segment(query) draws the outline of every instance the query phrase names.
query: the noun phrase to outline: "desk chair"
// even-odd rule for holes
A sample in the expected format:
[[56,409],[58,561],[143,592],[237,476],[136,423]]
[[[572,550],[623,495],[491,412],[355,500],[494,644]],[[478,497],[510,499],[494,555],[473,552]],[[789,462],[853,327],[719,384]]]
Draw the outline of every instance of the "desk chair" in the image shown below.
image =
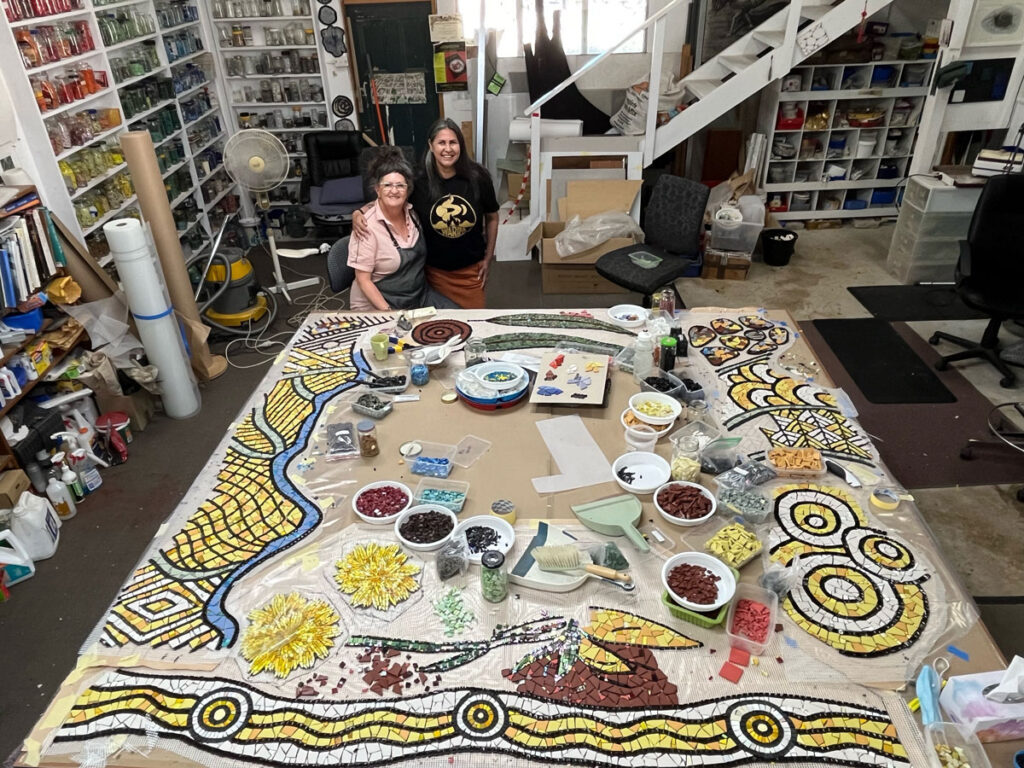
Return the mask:
[[327,260],[328,282],[332,291],[339,293],[349,289],[354,281],[355,275],[355,270],[347,264],[350,237],[346,236],[334,243],[328,253]]
[[[699,257],[700,235],[710,190],[705,185],[676,176],[665,174],[659,177],[645,211],[643,226],[646,242],[614,250],[600,257],[595,265],[596,271],[607,280],[644,296],[644,306],[650,306],[650,296],[663,286],[672,285]],[[629,256],[640,251],[651,252],[662,259],[660,263],[649,269],[636,265]],[[685,306],[680,299],[678,306]]]
[[998,334],[1003,321],[1024,316],[1024,246],[1020,237],[1024,229],[1024,173],[994,176],[989,178],[976,205],[966,240],[961,242],[961,251],[955,273],[957,291],[964,304],[991,317],[979,343],[943,332],[935,332],[929,340],[932,345],[944,340],[963,347],[963,351],[944,356],[934,364],[937,370],[944,370],[950,362],[974,358],[984,358],[1003,375],[999,385],[1005,388],[1013,387],[1017,378],[1000,355]]
[[351,214],[364,204],[365,199],[359,165],[360,154],[365,145],[358,131],[325,131],[306,132],[303,139],[308,171],[302,179],[300,187],[300,200],[306,207],[315,225],[321,228],[338,231],[351,222]]

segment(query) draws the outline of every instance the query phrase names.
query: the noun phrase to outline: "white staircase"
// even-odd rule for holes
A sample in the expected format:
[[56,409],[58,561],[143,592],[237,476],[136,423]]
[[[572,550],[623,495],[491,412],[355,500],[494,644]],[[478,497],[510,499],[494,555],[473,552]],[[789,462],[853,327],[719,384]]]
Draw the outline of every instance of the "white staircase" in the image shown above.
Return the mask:
[[[796,0],[682,79],[690,101],[683,111],[666,124],[657,127],[655,110],[648,110],[646,135],[616,138],[628,147],[627,178],[639,178],[642,169],[778,78],[786,74],[795,66],[860,23],[865,12],[870,16],[888,5],[893,0],[837,0],[830,2]],[[532,119],[531,155],[534,161],[531,183],[530,219],[535,222],[543,219],[547,206],[545,192],[554,156],[575,155],[602,154],[598,146],[609,137],[591,136],[553,140],[541,139],[539,112],[544,103],[579,78],[635,34],[653,26],[651,83],[660,83],[665,25],[668,17],[677,7],[685,12],[689,0],[674,0],[625,36],[619,44],[593,60],[528,107],[524,114]]]

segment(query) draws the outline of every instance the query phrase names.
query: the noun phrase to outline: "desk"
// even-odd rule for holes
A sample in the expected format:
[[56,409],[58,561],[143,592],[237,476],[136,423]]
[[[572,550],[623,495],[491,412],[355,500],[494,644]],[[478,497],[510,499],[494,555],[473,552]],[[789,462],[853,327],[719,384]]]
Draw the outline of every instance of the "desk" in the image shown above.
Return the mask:
[[[716,676],[729,651],[722,631],[675,620],[660,603],[661,551],[645,557],[620,539],[638,587],[632,595],[593,582],[564,596],[521,588],[497,607],[480,601],[475,571],[456,582],[474,623],[464,634],[446,638],[432,603],[444,594],[430,555],[380,549],[394,542],[391,528],[354,525],[350,496],[370,480],[413,480],[396,447],[411,439],[456,443],[468,433],[492,442],[478,463],[451,476],[472,483],[464,516],[484,513],[495,498],[513,499],[523,518],[571,520],[570,505],[620,493],[611,481],[540,498],[530,479],[557,473],[535,422],[573,412],[526,404],[491,414],[440,401],[442,368],[414,403],[401,403],[378,427],[383,452],[373,461],[326,462],[324,424],[351,419],[341,401],[368,364],[361,353],[387,316],[314,315],[300,328],[99,624],[82,659],[28,740],[18,764],[68,765],[83,748],[116,751],[106,762],[119,766],[215,764],[227,758],[270,765],[358,764],[485,765],[501,752],[511,765],[578,761],[600,766],[739,765],[775,760],[811,764],[918,766],[926,761],[913,719],[894,690],[958,626],[970,629],[955,641],[972,655],[954,673],[1003,666],[998,652],[913,508],[880,517],[869,511],[865,494],[826,480],[808,491],[775,480],[776,520],[759,533],[773,554],[800,551],[812,582],[812,565],[846,603],[846,624],[818,614],[808,601],[823,593],[800,589],[760,664],[749,668],[738,686]],[[794,380],[784,369],[815,373],[815,363],[793,323],[783,315],[718,310],[686,312],[682,327],[715,326],[709,346],[743,345],[731,337],[760,324],[776,348],[738,354],[715,369],[698,349],[690,352],[691,371],[716,398],[715,416],[753,455],[777,441],[825,440],[832,455],[879,468],[868,438],[838,410],[818,382]],[[487,339],[491,350],[535,352],[561,339],[617,348],[633,336],[593,315],[492,310],[445,313],[412,333],[420,341],[455,333]],[[608,407],[578,414],[609,460],[624,450],[619,415],[636,386],[626,374],[614,372]],[[389,579],[391,604],[356,606],[357,570],[371,559]],[[704,531],[659,525],[677,549],[698,548]],[[527,546],[532,524],[520,522],[511,561]],[[653,504],[646,496],[642,529],[651,528]],[[582,539],[602,539],[567,521],[565,526]],[[756,560],[741,575],[748,582],[758,576]],[[848,584],[862,584],[860,597],[844,596]],[[1011,755],[1011,745],[996,745],[992,754]],[[872,609],[865,594],[883,595]],[[778,353],[783,369],[767,364]]]

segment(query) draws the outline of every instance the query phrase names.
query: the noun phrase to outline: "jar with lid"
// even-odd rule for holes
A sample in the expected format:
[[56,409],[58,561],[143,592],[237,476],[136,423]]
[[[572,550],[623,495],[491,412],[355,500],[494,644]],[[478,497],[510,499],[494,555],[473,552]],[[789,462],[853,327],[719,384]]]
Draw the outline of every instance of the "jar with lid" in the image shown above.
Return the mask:
[[410,371],[411,381],[414,386],[425,386],[429,381],[429,369],[426,364],[425,352],[421,349],[416,349],[409,352]]
[[671,479],[678,481],[695,482],[701,472],[699,459],[700,445],[698,438],[688,435],[672,436],[673,449],[671,465]]
[[509,589],[508,584],[508,575],[505,569],[505,556],[497,550],[486,550],[481,557],[481,593],[483,598],[489,602],[496,603],[502,602],[507,598]]
[[365,457],[373,457],[379,455],[379,446],[375,424],[369,420],[364,420],[359,422],[357,426],[360,456]]

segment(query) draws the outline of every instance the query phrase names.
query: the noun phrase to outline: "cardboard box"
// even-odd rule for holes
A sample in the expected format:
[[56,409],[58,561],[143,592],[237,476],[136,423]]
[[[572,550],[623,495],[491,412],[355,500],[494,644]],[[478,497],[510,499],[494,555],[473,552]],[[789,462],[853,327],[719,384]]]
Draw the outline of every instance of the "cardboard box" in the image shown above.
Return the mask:
[[528,247],[540,246],[542,293],[586,294],[591,293],[619,293],[627,291],[597,274],[592,265],[605,253],[634,244],[633,239],[626,237],[612,238],[588,250],[563,258],[558,255],[554,237],[565,229],[565,221],[573,215],[578,215],[582,218],[608,211],[629,211],[640,189],[641,181],[602,180],[598,181],[570,181],[567,186],[567,197],[559,200],[559,211],[567,214],[562,220],[546,221],[537,226],[529,237]]
[[16,469],[3,472],[0,476],[0,508],[11,509],[14,507],[24,491],[28,490],[31,484],[29,477],[22,469]]
[[751,257],[749,253],[718,250],[708,247],[704,255],[704,264],[701,277],[707,279],[718,279],[741,280],[746,279],[751,263]]
[[94,393],[98,408],[101,413],[120,412],[127,414],[130,419],[130,428],[134,431],[143,431],[150,422],[155,411],[155,404],[153,396],[143,389],[128,395],[113,395],[99,390]]

